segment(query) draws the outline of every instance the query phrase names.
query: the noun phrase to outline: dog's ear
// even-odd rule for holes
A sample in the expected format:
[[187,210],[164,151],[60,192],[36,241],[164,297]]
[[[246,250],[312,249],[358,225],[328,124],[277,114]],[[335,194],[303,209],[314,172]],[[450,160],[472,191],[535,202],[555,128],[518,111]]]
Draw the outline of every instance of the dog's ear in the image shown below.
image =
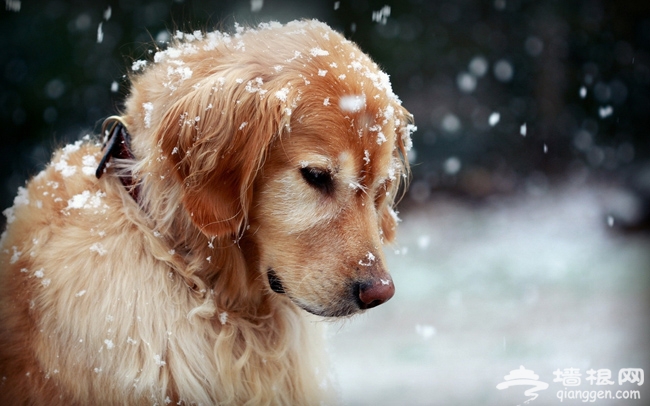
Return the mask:
[[223,87],[223,82],[197,85],[186,95],[174,103],[165,115],[157,132],[158,144],[162,150],[163,158],[171,161],[175,175],[183,187],[183,203],[194,224],[207,236],[221,236],[239,234],[247,221],[247,215],[252,199],[252,190],[254,179],[264,160],[270,144],[281,128],[281,105],[271,103],[257,92],[244,91],[245,84],[233,81],[231,88]]

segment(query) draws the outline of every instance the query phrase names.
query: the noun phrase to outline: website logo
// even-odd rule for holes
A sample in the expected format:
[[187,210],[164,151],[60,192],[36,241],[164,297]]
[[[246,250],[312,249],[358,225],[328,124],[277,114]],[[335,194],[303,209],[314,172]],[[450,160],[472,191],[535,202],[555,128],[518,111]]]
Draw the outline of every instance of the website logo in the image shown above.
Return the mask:
[[[553,378],[550,385],[556,386],[553,390],[559,403],[568,402],[587,402],[594,403],[602,399],[633,400],[641,400],[640,388],[644,383],[644,370],[640,368],[620,368],[617,374],[606,368],[596,369],[591,368],[582,373],[579,368],[570,367],[561,369],[559,368],[552,372]],[[497,389],[502,390],[519,388],[528,399],[522,403],[527,404],[537,399],[540,391],[549,389],[550,384],[539,379],[538,375],[532,370],[527,369],[522,365],[519,369],[513,370],[504,377],[504,381],[496,385]]]
[[534,371],[526,369],[522,364],[519,369],[510,371],[510,374],[504,376],[504,382],[499,383],[496,387],[497,389],[502,390],[510,388],[514,386],[531,386],[523,392],[525,396],[530,398],[523,403],[529,403],[534,400],[539,396],[537,392],[548,388],[549,384],[539,380],[539,376],[534,373]]

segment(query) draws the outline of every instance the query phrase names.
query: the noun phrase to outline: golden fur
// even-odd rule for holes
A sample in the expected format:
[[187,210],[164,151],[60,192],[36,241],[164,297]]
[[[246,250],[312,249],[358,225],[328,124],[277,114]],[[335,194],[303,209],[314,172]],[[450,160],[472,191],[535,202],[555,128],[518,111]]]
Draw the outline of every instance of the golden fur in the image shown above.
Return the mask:
[[[57,151],[47,168],[21,188],[12,208],[5,211],[8,226],[0,245],[0,404],[66,405],[137,404],[271,404],[306,405],[334,401],[318,326],[308,312],[327,317],[346,316],[388,300],[394,289],[383,259],[380,245],[393,239],[397,219],[391,208],[400,180],[404,177],[411,130],[410,117],[391,90],[387,76],[353,44],[320,22],[306,21],[286,24],[265,24],[228,35],[219,32],[178,35],[168,48],[155,54],[153,61],[134,63],[131,90],[121,117],[132,137],[133,160],[115,158],[100,180],[93,175],[102,154],[100,142],[89,137]],[[139,203],[134,200],[117,177],[131,172],[140,184]]]

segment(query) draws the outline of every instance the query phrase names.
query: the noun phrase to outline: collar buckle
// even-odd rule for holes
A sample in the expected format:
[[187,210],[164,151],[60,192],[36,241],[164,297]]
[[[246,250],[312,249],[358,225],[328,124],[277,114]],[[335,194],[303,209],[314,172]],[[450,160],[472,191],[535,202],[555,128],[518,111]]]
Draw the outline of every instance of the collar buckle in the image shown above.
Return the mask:
[[[108,165],[111,158],[133,160],[135,157],[131,149],[131,138],[121,117],[117,116],[111,116],[104,121],[102,127],[102,134],[106,137],[103,147],[104,153],[96,170],[95,175],[98,180],[107,171]],[[139,203],[139,192],[140,186],[136,179],[130,173],[125,175],[119,175],[120,181],[135,201]]]

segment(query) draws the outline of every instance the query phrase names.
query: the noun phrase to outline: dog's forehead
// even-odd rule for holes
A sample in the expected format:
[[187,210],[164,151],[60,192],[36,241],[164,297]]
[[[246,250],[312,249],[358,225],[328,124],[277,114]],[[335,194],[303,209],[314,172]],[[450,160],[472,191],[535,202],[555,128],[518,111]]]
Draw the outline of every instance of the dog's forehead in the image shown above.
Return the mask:
[[396,137],[400,135],[400,127],[405,124],[401,102],[393,92],[388,75],[382,71],[377,64],[356,45],[328,27],[315,22],[288,26],[277,32],[281,45],[275,54],[266,54],[271,58],[274,72],[269,85],[271,100],[280,101],[284,122],[282,140],[291,139],[290,158],[293,165],[307,163],[327,168],[337,166],[355,169],[359,177],[384,176],[394,157],[399,154]]
[[284,138],[290,142],[283,142],[283,151],[287,153],[291,166],[316,167],[340,174],[351,182],[359,182],[367,187],[382,181],[388,176],[396,151],[396,135],[391,123],[379,124],[375,117],[364,114],[343,114],[335,109],[329,114],[315,112],[299,119],[300,123]]

